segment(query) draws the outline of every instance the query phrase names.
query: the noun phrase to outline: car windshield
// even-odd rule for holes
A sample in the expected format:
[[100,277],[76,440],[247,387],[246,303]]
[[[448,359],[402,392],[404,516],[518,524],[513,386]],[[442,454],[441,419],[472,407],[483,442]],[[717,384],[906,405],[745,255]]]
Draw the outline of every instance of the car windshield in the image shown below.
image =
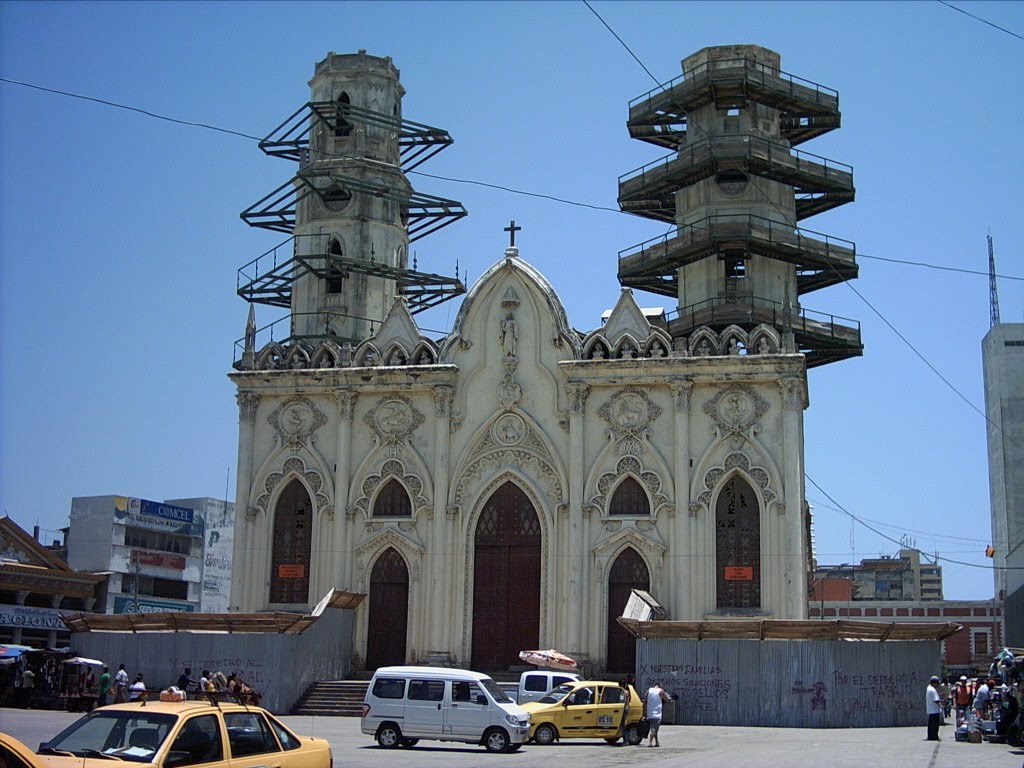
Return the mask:
[[495,702],[500,703],[514,703],[512,699],[497,685],[493,679],[487,678],[479,680],[479,684],[484,688]]
[[544,703],[553,704],[559,702],[572,692],[573,688],[573,684],[563,684],[553,689],[547,693],[538,700],[538,703]]
[[47,742],[42,742],[38,754],[66,754],[78,757],[89,757],[150,763],[178,719],[176,715],[164,713],[149,713],[142,709],[122,710],[99,709],[80,719]]

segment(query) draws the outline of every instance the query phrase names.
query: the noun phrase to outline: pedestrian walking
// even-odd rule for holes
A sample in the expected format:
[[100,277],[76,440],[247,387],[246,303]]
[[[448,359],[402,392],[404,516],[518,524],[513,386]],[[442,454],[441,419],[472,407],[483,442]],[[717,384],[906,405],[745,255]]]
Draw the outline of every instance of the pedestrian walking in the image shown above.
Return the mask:
[[146,690],[146,686],[143,678],[143,674],[140,672],[130,687],[128,701],[138,701],[145,698]]
[[125,664],[121,663],[114,677],[114,703],[123,703],[127,700],[128,678],[128,674],[125,668]]
[[941,681],[938,676],[931,676],[929,684],[926,689],[925,696],[926,709],[928,717],[926,740],[932,741],[936,741],[940,740],[938,732],[942,719],[942,710],[940,699],[939,688]]
[[109,695],[112,685],[112,677],[109,671],[108,665],[104,664],[102,667],[102,672],[99,679],[99,689],[96,707],[101,707],[109,704]]
[[648,741],[648,747],[656,747],[660,746],[658,735],[663,713],[663,702],[670,701],[670,697],[663,688],[661,681],[656,681],[647,691],[644,700],[644,715],[649,726]]

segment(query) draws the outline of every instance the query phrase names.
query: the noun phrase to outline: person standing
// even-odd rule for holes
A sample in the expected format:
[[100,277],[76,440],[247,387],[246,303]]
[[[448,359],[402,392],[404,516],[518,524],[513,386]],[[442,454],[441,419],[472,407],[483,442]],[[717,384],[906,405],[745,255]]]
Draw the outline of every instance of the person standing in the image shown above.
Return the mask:
[[991,698],[991,690],[994,686],[994,680],[986,680],[978,689],[974,701],[973,706],[978,719],[983,721],[988,719],[989,709]]
[[31,670],[27,666],[21,675],[20,680],[22,708],[27,709],[31,707],[31,699],[34,692],[35,684],[35,673]]
[[192,677],[192,672],[190,667],[185,667],[183,672],[179,677],[177,681],[177,687],[186,693],[195,691],[197,686],[196,682]]
[[146,691],[146,686],[143,678],[143,674],[140,672],[130,687],[128,699],[130,701],[138,701],[144,698]]
[[103,665],[101,674],[99,680],[99,689],[96,707],[106,706],[109,702],[109,694],[112,683],[112,679],[107,665]]
[[124,663],[121,663],[114,677],[114,703],[122,703],[127,700],[128,678],[128,673],[126,672]]
[[928,717],[926,740],[932,741],[936,741],[940,740],[938,732],[942,719],[942,708],[940,702],[939,686],[942,680],[937,676],[931,676],[929,685],[926,689],[925,697],[926,709]]
[[656,681],[647,691],[644,698],[644,715],[649,726],[648,747],[654,747],[661,746],[658,735],[663,713],[663,702],[670,701],[670,697],[663,688],[660,681]]
[[961,676],[954,693],[954,697],[956,709],[956,722],[958,726],[966,719],[967,713],[971,706],[973,697],[970,689],[969,682],[966,676]]

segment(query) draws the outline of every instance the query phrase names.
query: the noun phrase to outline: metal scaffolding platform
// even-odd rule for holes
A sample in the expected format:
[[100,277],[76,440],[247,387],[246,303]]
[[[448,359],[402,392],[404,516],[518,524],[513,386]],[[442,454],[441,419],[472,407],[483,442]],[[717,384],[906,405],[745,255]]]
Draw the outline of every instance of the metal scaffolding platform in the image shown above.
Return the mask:
[[402,171],[407,172],[422,164],[454,142],[446,130],[399,118],[359,106],[335,102],[307,102],[258,143],[260,148],[268,155],[297,161],[302,165],[323,158],[310,157],[309,137],[315,126],[319,124],[333,131],[342,122],[356,123],[378,127],[395,132],[398,137]]
[[665,83],[630,102],[627,125],[631,136],[663,147],[676,148],[687,141],[687,113],[712,102],[719,109],[742,108],[748,100],[780,110],[781,135],[794,146],[840,127],[839,93],[832,89],[768,66],[753,59],[735,59],[708,63]]

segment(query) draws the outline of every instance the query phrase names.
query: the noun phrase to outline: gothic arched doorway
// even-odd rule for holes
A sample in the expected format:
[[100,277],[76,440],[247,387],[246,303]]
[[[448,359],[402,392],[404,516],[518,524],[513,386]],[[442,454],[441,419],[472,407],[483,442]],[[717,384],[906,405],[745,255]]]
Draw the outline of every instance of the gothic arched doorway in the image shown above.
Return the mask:
[[642,557],[631,547],[622,551],[610,568],[608,580],[608,618],[606,671],[617,673],[636,673],[636,639],[616,621],[621,616],[633,589],[648,591],[650,587],[649,571]]
[[283,604],[307,604],[309,600],[309,576],[313,515],[312,502],[306,489],[298,479],[293,479],[283,490],[277,502],[274,515],[271,572],[269,602]]
[[760,515],[758,499],[750,484],[738,474],[727,481],[718,498],[715,509],[716,521],[716,604],[718,609],[760,609]]
[[478,521],[474,538],[472,665],[473,669],[498,670],[519,663],[518,653],[522,650],[536,648],[539,641],[540,612],[541,542],[540,522],[532,504],[524,492],[509,481],[497,489],[487,501]]
[[408,619],[409,575],[405,561],[396,549],[390,547],[375,562],[370,577],[366,663],[367,669],[376,669],[382,666],[405,664],[406,659],[406,647]]

